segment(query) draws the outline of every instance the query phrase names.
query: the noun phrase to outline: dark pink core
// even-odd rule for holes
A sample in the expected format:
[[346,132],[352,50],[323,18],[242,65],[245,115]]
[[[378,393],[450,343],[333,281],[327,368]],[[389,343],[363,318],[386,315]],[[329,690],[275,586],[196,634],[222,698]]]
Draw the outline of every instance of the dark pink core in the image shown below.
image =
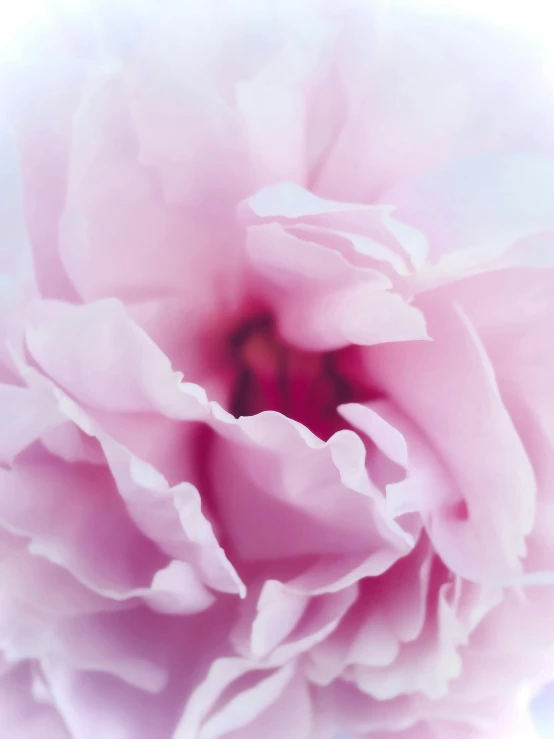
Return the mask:
[[263,314],[245,321],[230,337],[230,346],[234,370],[234,382],[228,409],[236,417],[251,415],[268,410],[277,411],[305,425],[321,438],[327,439],[336,431],[347,426],[336,410],[340,404],[368,399],[369,394],[347,378],[349,361],[353,356],[353,352],[348,350],[329,352],[311,352],[286,344],[279,336],[271,316]]

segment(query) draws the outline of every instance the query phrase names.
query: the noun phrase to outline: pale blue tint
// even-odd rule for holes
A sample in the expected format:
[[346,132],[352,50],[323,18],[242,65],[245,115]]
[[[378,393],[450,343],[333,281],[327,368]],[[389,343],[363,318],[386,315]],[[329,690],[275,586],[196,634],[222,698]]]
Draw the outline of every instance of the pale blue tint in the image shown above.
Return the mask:
[[554,739],[554,684],[551,684],[540,696],[533,701],[532,707],[532,711],[539,738],[542,739]]

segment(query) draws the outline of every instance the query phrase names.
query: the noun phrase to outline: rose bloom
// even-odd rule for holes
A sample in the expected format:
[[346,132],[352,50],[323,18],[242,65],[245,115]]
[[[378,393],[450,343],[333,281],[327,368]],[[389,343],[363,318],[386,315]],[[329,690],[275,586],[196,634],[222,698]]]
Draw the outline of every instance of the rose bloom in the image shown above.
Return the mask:
[[469,19],[425,12],[414,4],[311,0],[151,0],[127,4],[105,0],[82,12],[51,13],[3,59],[0,152],[0,737],[12,739],[419,739],[528,739],[534,735],[528,703],[554,675],[554,101],[543,54],[522,36]]

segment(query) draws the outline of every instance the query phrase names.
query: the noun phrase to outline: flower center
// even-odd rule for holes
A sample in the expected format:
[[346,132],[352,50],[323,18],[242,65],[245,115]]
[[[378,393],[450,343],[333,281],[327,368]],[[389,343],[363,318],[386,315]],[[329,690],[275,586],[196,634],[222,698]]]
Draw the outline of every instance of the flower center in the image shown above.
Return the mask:
[[337,412],[337,406],[343,403],[360,400],[360,394],[340,371],[341,351],[322,353],[304,351],[286,344],[280,339],[270,316],[263,315],[245,322],[231,337],[231,348],[235,370],[235,379],[229,410],[236,417],[255,414],[265,410],[274,410],[302,423],[322,438],[326,439],[345,425]]

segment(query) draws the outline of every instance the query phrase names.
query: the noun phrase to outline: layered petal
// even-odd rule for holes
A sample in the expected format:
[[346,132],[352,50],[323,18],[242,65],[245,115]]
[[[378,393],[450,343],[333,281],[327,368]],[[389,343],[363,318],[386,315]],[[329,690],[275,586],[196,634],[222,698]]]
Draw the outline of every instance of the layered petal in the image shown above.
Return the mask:
[[554,675],[553,587],[554,481],[551,327],[554,316],[552,92],[543,48],[502,29],[432,11],[422,3],[312,0],[93,1],[72,13],[51,9],[1,70],[3,96],[0,147],[0,736],[47,739],[282,739],[487,739],[533,737],[528,705]]
[[[445,560],[456,572],[472,579],[498,580],[518,573],[520,559],[525,553],[525,538],[530,532],[534,523],[535,476],[524,446],[500,395],[492,365],[474,329],[460,310],[445,303],[431,301],[426,312],[433,342],[379,346],[377,350],[367,350],[366,361],[379,385],[385,388],[439,456],[440,494],[445,495],[444,484],[452,486],[443,510],[437,509],[430,522],[431,535]],[[489,444],[487,453],[483,453],[483,444]],[[489,560],[483,557],[488,550]],[[498,537],[493,545],[491,537]],[[457,543],[449,550],[449,543]],[[468,457],[473,461],[467,466]]]

